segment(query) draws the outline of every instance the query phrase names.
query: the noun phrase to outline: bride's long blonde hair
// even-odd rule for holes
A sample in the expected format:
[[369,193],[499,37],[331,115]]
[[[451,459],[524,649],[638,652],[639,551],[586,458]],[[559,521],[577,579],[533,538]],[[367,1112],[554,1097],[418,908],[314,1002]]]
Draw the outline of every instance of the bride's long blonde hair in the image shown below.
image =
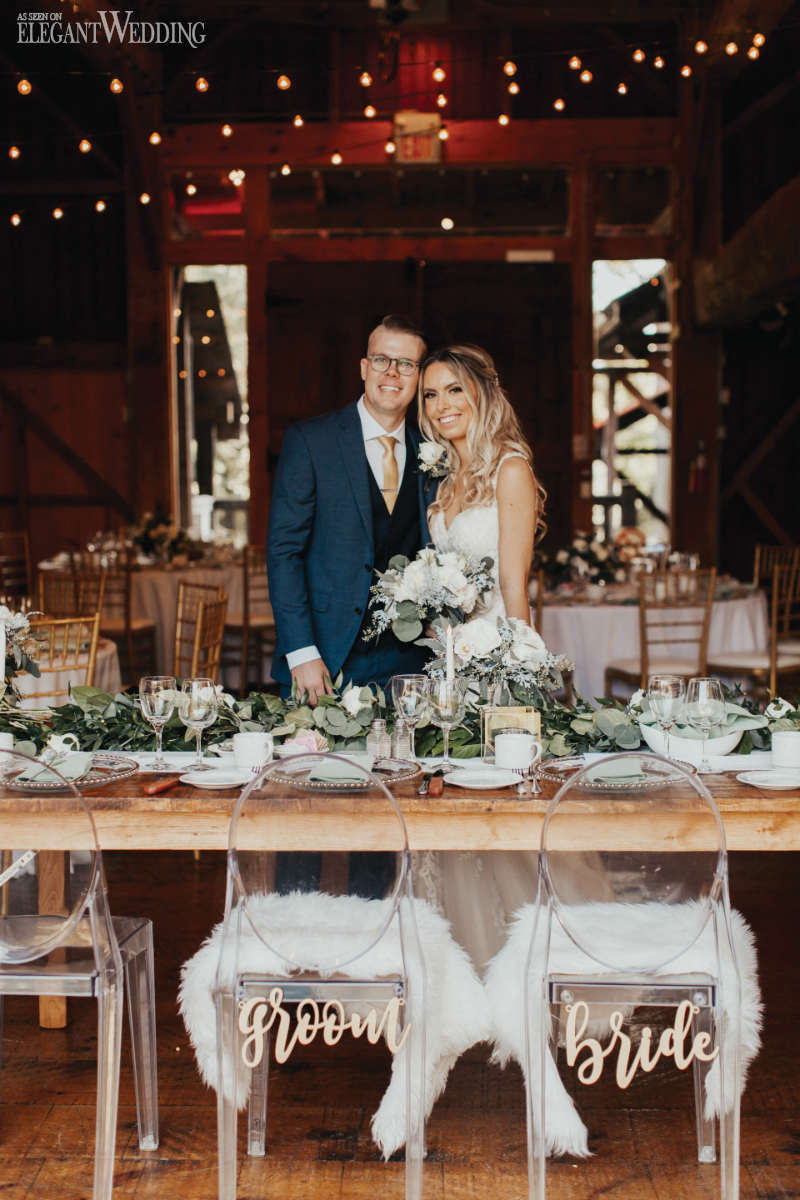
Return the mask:
[[485,505],[493,500],[496,474],[503,456],[512,452],[523,457],[528,463],[532,472],[536,498],[535,527],[537,539],[545,532],[543,513],[546,492],[535,474],[532,450],[522,432],[515,412],[500,384],[494,362],[485,350],[472,344],[457,344],[439,349],[426,358],[420,370],[418,393],[418,417],[420,429],[426,439],[435,442],[446,450],[448,473],[442,480],[435,500],[428,510],[429,518],[437,511],[448,508],[453,499],[456,475],[462,463],[453,443],[437,434],[427,416],[424,398],[424,376],[428,367],[439,362],[447,366],[462,386],[473,410],[473,417],[467,432],[467,443],[470,459],[465,475],[464,507]]

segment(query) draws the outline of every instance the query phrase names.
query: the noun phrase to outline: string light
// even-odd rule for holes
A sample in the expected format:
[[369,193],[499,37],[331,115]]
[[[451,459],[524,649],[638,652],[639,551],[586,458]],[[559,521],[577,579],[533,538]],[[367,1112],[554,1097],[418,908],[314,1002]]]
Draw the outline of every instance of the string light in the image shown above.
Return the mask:
[[664,66],[664,59],[660,56],[656,56],[653,61],[653,66],[657,69],[662,69]]
[[217,369],[217,373],[218,377],[224,377],[226,373],[226,369],[221,367]]
[[300,114],[296,114],[293,119],[293,124],[295,128],[301,128],[304,124],[304,119]]
[[195,82],[195,87],[197,91],[203,93],[209,91],[209,82],[205,77],[199,76]]
[[447,126],[443,123],[438,132],[439,140],[443,141],[447,141],[450,135]]
[[192,183],[187,184],[185,191],[188,196],[194,196],[197,192],[197,186]]
[[330,160],[332,164],[338,166],[343,162],[341,153],[337,150],[333,150],[335,151],[331,155]]
[[395,153],[397,149],[396,144],[393,139],[389,139],[385,144],[385,152],[390,155]]
[[560,112],[564,111],[565,107],[565,102],[562,98],[558,98],[554,101],[553,106],[556,111]]
[[508,85],[507,91],[510,95],[515,96],[519,94],[520,90],[519,84],[515,81],[511,81]]
[[178,318],[182,315],[182,311],[180,307],[175,307],[173,310],[173,317]]
[[174,335],[172,339],[172,344],[176,345],[180,344],[181,339],[178,335]]
[[21,223],[21,218],[20,214],[15,212],[11,216],[10,221],[13,227],[18,227]]
[[497,118],[498,122],[501,126],[506,126],[510,123],[510,119],[509,115],[505,113],[501,113]]
[[233,135],[233,128],[230,124],[226,123],[221,126],[221,132],[222,136],[228,138]]
[[747,55],[752,61],[758,58],[760,54],[758,47],[754,44],[747,50]]
[[291,81],[290,77],[284,74],[280,74],[277,79],[277,87],[281,90],[288,90],[291,86]]
[[289,176],[291,173],[291,167],[289,163],[283,163],[281,167],[280,172],[282,176]]
[[432,78],[435,83],[442,83],[446,78],[446,73],[438,60],[432,73]]
[[585,69],[580,72],[579,78],[582,83],[587,84],[591,82],[593,78],[592,72],[588,69]]
[[63,218],[64,214],[63,209],[57,207],[52,210],[52,216],[55,220],[59,220]]
[[373,119],[376,115],[376,108],[370,104],[365,107],[364,112],[364,117],[368,119]]
[[237,189],[242,183],[246,176],[244,170],[240,169],[232,169],[228,174],[228,178]]
[[211,338],[208,334],[201,336],[201,341],[203,345],[209,345],[211,342]]
[[186,379],[187,375],[187,371],[185,369],[181,369],[179,372],[179,378],[182,379]]
[[762,47],[765,43],[766,37],[761,33],[756,33],[753,38],[753,44],[757,47]]
[[641,48],[637,48],[633,53],[632,57],[634,62],[640,63],[645,61],[646,57],[645,52]]
[[197,373],[199,378],[205,378],[208,372],[204,369],[200,369]]
[[31,84],[27,78],[21,78],[17,84],[17,90],[20,95],[26,96],[30,94],[32,89]]
[[139,195],[139,202],[143,205],[147,205],[151,202],[151,198],[150,193],[144,192]]
[[369,72],[365,70],[361,74],[359,78],[359,82],[362,87],[367,88],[371,86],[373,82],[373,79]]
[[111,79],[109,86],[111,92],[115,94],[120,94],[124,89],[124,84],[119,78],[115,77]]
[[624,82],[620,82],[617,86],[616,90],[619,95],[626,95],[628,92],[628,87]]
[[79,141],[78,148],[81,153],[85,154],[90,152],[92,148],[92,144],[90,140],[84,138]]
[[8,154],[11,159],[18,159],[21,154],[19,147],[15,145],[9,146]]
[[725,52],[728,56],[732,56],[738,53],[738,44],[733,41],[729,41],[725,46]]
[[205,313],[206,318],[210,319],[214,318],[216,314],[214,308],[208,308]]
[[690,65],[686,64],[681,67],[680,74],[685,78],[689,78],[692,74],[692,69]]
[[582,63],[580,57],[573,55],[569,60],[569,65],[570,69],[576,71],[581,69]]
[[503,70],[507,76],[512,77],[517,74],[517,65],[513,60],[509,60],[504,63]]
[[162,141],[162,138],[159,132],[154,130],[150,134],[148,139],[150,144],[155,147],[160,145]]
[[445,93],[439,93],[436,98],[436,103],[439,108],[445,108],[448,102]]
[[101,213],[105,212],[107,207],[106,202],[102,200],[97,200],[94,207],[97,213]]
[[706,42],[702,40],[699,40],[695,43],[694,48],[695,52],[699,55],[705,55],[708,51],[708,46]]

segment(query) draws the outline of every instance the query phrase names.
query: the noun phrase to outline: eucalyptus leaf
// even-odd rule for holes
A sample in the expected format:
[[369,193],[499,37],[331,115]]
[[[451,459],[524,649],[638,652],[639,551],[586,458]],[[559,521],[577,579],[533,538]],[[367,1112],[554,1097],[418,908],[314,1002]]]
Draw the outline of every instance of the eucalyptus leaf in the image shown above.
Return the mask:
[[392,630],[399,641],[406,643],[414,641],[423,632],[423,625],[416,617],[412,620],[408,620],[398,619],[392,622]]

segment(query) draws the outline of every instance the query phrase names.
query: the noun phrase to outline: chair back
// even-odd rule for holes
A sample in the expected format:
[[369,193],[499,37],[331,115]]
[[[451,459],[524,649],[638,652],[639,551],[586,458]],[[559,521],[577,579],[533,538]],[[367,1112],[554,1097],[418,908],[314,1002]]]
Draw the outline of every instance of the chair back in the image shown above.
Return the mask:
[[176,610],[176,623],[173,674],[184,679],[193,675],[192,666],[200,602],[210,603],[223,599],[225,595],[222,585],[192,582],[181,578],[178,584],[178,592]]
[[55,707],[68,701],[70,686],[93,685],[99,630],[100,614],[96,611],[92,617],[69,617],[65,618],[33,617],[29,620],[30,636],[38,644],[35,656],[40,672],[39,680],[27,675],[17,676],[15,683],[23,707]]
[[754,560],[753,583],[756,588],[772,584],[775,566],[797,566],[800,561],[800,547],[789,545],[776,545],[757,543],[755,547]]
[[71,855],[71,866],[64,851],[49,849],[46,844],[30,847],[24,835],[24,817],[16,804],[12,810],[0,804],[0,967],[35,962],[66,942],[88,910],[96,962],[105,961],[117,946],[107,907],[100,852],[93,818],[76,785],[62,776],[58,769],[15,751],[0,750],[0,787],[16,793],[37,812],[37,818],[51,809],[53,826],[58,826],[60,846],[64,846],[63,829],[68,825],[71,848],[90,852],[85,856]]
[[198,608],[192,656],[189,673],[190,677],[203,677],[212,679],[216,682],[218,678],[227,607],[227,595],[221,599],[209,602],[201,601]]
[[[606,970],[630,973],[653,973],[681,955],[699,938],[719,901],[727,907],[727,864],[724,828],[716,805],[699,775],[675,762],[652,754],[633,752],[603,758],[575,773],[549,803],[541,834],[540,885],[548,907],[574,945]],[[655,904],[661,907],[663,938],[632,940],[629,932],[636,927],[636,913],[646,919]],[[618,905],[627,936],[620,937],[608,917],[609,903]],[[681,905],[681,922],[670,924],[669,909]],[[592,919],[601,901],[603,923]],[[590,847],[595,853],[578,856],[576,849]],[[653,925],[643,920],[643,929]]]
[[33,589],[33,579],[30,554],[28,531],[0,532],[0,594],[8,597],[15,596],[31,596]]
[[[779,661],[782,640],[791,639],[793,645],[800,640],[800,564],[791,563],[787,564],[777,564],[773,567],[770,603],[769,682],[769,698],[776,696],[778,689]],[[788,673],[797,674],[797,668],[789,667]],[[796,649],[792,657],[797,658]]]
[[38,576],[37,593],[39,610],[49,617],[65,617],[78,615],[77,583],[73,570],[51,569],[39,569]]
[[[335,754],[300,754],[276,762],[245,788],[236,803],[229,831],[226,924],[251,930],[290,975],[302,970],[327,976],[365,956],[382,938],[402,906],[401,922],[412,920],[410,880],[410,855],[406,826],[396,800],[384,783],[363,767]],[[271,922],[270,896],[298,892],[320,895],[319,927],[308,929],[298,941],[296,928],[287,929]],[[337,922],[335,937],[327,919],[325,897],[352,898],[358,903],[358,921],[343,929]],[[354,854],[359,842],[359,822],[352,810],[381,819],[381,851],[368,847]],[[293,844],[308,847],[307,831],[311,824],[319,838],[319,854],[293,853]],[[362,898],[377,899],[368,918],[364,917]],[[265,852],[262,846],[279,844],[286,849]]]
[[709,627],[716,579],[716,568],[707,569],[658,571],[641,575],[639,580],[640,600],[641,686],[646,687],[653,660],[690,660],[689,675],[705,675],[706,669]]
[[244,548],[243,555],[243,619],[247,626],[253,618],[266,618],[270,621],[274,620],[269,595],[265,547],[258,545],[249,545]]

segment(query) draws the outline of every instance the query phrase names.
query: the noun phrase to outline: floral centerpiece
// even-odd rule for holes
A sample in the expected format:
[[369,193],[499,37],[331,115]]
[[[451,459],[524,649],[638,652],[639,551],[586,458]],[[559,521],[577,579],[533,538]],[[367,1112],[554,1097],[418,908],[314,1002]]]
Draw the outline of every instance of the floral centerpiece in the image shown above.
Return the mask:
[[129,530],[129,538],[134,547],[144,556],[170,562],[177,558],[194,559],[201,558],[205,551],[204,544],[190,537],[188,533],[158,510],[154,513],[146,512],[140,522]]
[[560,549],[553,554],[537,553],[533,569],[543,569],[548,587],[552,590],[564,583],[576,582],[601,583],[623,582],[627,579],[626,563],[615,546],[578,531],[569,546]]
[[425,667],[426,672],[437,679],[448,672],[448,642],[452,643],[452,671],[455,676],[473,680],[482,696],[505,702],[502,692],[521,704],[543,705],[547,695],[563,687],[563,672],[572,669],[573,664],[563,656],[550,653],[540,635],[525,622],[514,618],[478,618],[454,627],[449,638],[448,629],[442,622],[435,623],[434,636],[423,643],[433,650],[433,658]]
[[424,627],[438,617],[444,617],[453,624],[462,622],[465,616],[473,612],[482,595],[494,588],[493,559],[487,558],[478,561],[456,552],[439,552],[432,548],[424,548],[412,561],[401,555],[394,556],[383,573],[377,572],[378,580],[371,588],[372,619],[363,636],[365,641],[371,640],[390,628],[400,641],[411,642],[420,637]]
[[9,683],[13,684],[14,677],[20,673],[26,673],[39,678],[40,672],[35,659],[36,642],[30,631],[28,618],[23,612],[15,612],[4,605],[0,605],[0,659],[3,665],[3,674],[0,680],[0,699],[3,696]]

